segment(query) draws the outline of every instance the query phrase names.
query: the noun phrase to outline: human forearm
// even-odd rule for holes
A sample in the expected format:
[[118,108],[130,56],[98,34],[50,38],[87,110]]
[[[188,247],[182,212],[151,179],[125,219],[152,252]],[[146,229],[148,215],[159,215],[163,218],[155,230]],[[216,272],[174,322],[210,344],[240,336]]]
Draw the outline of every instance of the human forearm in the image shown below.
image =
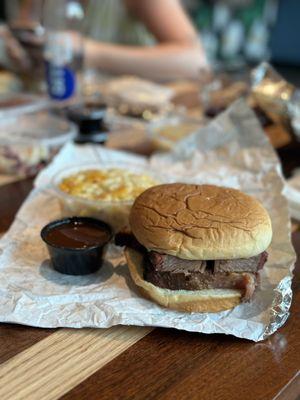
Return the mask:
[[16,72],[30,68],[30,61],[25,51],[14,37],[8,28],[5,24],[0,24],[0,66],[5,68]]
[[196,44],[182,44],[162,43],[152,47],[124,46],[96,42],[87,38],[85,41],[85,51],[86,61],[88,66],[110,72],[116,74],[136,74],[150,79],[159,80],[167,80],[179,78],[197,78],[200,69],[207,67],[205,55],[200,45]]

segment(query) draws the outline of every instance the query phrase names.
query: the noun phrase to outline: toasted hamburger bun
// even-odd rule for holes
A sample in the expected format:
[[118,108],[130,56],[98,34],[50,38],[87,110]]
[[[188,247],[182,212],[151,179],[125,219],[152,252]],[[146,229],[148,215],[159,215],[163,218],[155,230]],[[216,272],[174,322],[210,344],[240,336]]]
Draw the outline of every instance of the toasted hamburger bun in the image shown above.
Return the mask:
[[242,294],[241,291],[232,289],[215,289],[194,291],[184,290],[172,290],[160,288],[143,279],[143,254],[130,248],[125,248],[125,254],[131,276],[141,293],[141,294],[160,305],[175,310],[187,312],[217,312],[233,308],[240,303]]
[[176,256],[183,259],[198,260],[210,260],[247,258],[257,255],[262,252],[269,246],[272,236],[272,228],[269,214],[258,200],[238,190],[210,185],[196,185],[179,183],[161,185],[152,187],[141,194],[135,201],[130,214],[130,225],[133,233],[139,242],[149,250],[153,250],[162,253]]

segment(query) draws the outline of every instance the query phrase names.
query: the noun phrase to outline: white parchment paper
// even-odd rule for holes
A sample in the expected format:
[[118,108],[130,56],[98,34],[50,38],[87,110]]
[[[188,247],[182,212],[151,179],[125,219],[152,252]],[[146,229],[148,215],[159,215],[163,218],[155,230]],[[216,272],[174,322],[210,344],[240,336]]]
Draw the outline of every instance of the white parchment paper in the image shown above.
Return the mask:
[[[238,101],[209,125],[177,145],[173,152],[154,156],[149,161],[141,157],[106,149],[101,147],[66,145],[52,163],[36,178],[35,187],[19,211],[11,228],[0,242],[0,321],[17,323],[43,327],[92,327],[103,328],[118,324],[160,326],[207,333],[224,333],[257,341],[262,340],[280,327],[288,319],[292,295],[291,288],[292,271],[296,255],[290,242],[290,226],[287,203],[282,193],[284,184],[278,159],[252,112],[243,101]],[[204,313],[183,313],[165,309],[141,297],[131,281],[125,261],[121,253],[112,246],[107,255],[104,267],[97,273],[82,277],[62,275],[51,268],[46,248],[40,238],[40,230],[48,222],[60,217],[59,201],[50,186],[51,179],[61,168],[91,162],[103,164],[120,161],[128,162],[132,168],[143,166],[156,173],[163,173],[165,180],[216,184],[238,188],[258,198],[268,210],[271,216],[274,234],[269,253],[269,259],[261,274],[261,285],[256,291],[253,301],[238,306],[231,310],[214,314]]]

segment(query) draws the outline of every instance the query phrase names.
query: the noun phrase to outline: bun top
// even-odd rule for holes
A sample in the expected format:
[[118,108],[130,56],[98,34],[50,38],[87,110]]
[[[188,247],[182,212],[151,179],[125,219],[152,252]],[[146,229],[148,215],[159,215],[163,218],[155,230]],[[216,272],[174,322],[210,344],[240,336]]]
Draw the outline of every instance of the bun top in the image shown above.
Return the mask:
[[183,259],[200,260],[208,260],[246,258],[259,254],[269,246],[272,238],[272,230],[270,218],[268,213],[259,201],[252,197],[234,189],[209,185],[197,185],[178,183],[165,184],[149,188],[136,199],[130,214],[130,225],[133,233],[139,242],[149,250],[154,250],[159,252],[176,256]]

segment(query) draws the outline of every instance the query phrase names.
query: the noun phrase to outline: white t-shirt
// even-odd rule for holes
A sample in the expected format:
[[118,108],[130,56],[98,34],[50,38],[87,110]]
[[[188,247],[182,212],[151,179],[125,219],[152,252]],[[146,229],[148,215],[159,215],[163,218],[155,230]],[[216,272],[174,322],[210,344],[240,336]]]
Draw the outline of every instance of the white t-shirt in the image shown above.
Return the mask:
[[134,45],[152,45],[155,43],[155,39],[142,23],[139,22],[132,17],[124,5],[122,0],[89,0],[86,9],[84,28],[84,34],[96,40],[112,43]]

